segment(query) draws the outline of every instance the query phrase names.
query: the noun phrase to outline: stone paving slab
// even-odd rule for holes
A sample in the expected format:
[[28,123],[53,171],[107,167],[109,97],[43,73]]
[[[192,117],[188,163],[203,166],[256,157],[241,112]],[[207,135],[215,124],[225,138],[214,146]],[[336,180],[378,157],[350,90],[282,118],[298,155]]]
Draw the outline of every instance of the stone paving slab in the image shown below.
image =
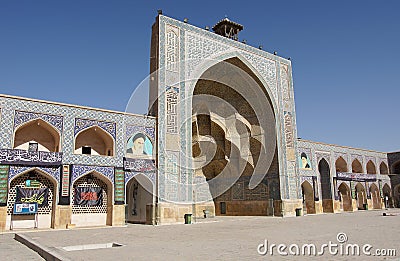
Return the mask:
[[27,260],[35,260],[35,261],[39,260],[43,260],[40,255],[35,252],[14,239],[14,233],[4,233],[0,234],[0,260],[20,260],[18,261]]
[[[306,257],[280,256],[275,252],[274,256],[267,255],[263,256],[257,253],[257,246],[267,240],[269,244],[296,244],[300,245],[312,243],[318,247],[330,241],[337,243],[337,233],[342,232],[346,233],[348,240],[346,244],[371,244],[374,248],[391,248],[397,250],[397,257],[367,257],[363,255],[359,256],[333,256],[326,252],[324,256],[310,258],[320,260],[381,260],[390,259],[399,260],[400,254],[399,232],[400,222],[400,209],[387,211],[362,211],[350,213],[311,215],[300,217],[287,218],[269,217],[221,217],[211,218],[195,224],[187,225],[168,225],[160,226],[130,225],[118,228],[110,227],[91,229],[83,229],[43,231],[32,233],[23,233],[23,235],[55,251],[64,257],[73,260],[190,260],[298,260],[311,259]],[[73,251],[65,251],[61,247],[113,243],[113,242],[125,245],[120,247]],[[30,250],[25,249],[20,253],[30,257]],[[16,247],[10,256],[20,255]],[[395,216],[382,216],[383,212],[390,213]],[[3,253],[3,239],[0,251]],[[11,245],[20,244],[16,242]]]

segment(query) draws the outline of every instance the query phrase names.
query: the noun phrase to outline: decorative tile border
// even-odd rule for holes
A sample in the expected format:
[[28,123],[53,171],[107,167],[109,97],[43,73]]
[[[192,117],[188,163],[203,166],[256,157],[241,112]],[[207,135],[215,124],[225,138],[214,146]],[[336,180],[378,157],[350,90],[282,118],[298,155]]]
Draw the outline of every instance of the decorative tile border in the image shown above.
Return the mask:
[[156,170],[156,166],[155,165],[154,160],[150,159],[138,159],[124,158],[124,169],[125,171],[138,172],[153,172]]
[[125,172],[125,187],[131,179],[140,174],[141,174],[149,178],[150,181],[152,182],[153,186],[156,184],[156,172],[144,172],[146,173],[138,172]]
[[126,131],[125,133],[126,137],[125,139],[126,141],[136,133],[140,132],[144,133],[148,136],[149,136],[152,142],[154,143],[155,139],[155,127],[146,127],[142,125],[141,126],[135,125],[127,125],[126,127]]
[[31,151],[16,149],[0,149],[0,164],[24,165],[28,165],[55,166],[61,165],[62,159],[62,153],[57,152],[35,151]]
[[313,186],[313,176],[300,176],[300,183],[301,185],[304,181],[308,181],[311,186]]
[[13,178],[22,173],[29,171],[38,170],[43,172],[47,174],[55,179],[57,183],[57,187],[60,181],[60,177],[61,167],[57,167],[51,168],[47,167],[43,167],[21,166],[10,166],[8,181],[10,183]]
[[114,186],[114,167],[91,166],[85,165],[72,165],[71,176],[72,174],[71,184],[72,184],[79,178],[93,171],[95,171],[109,179],[109,180]]
[[61,134],[63,131],[63,118],[62,116],[54,115],[39,113],[28,112],[16,110],[15,112],[14,119],[14,129],[16,129],[23,124],[33,120],[40,119],[48,123],[52,126]]
[[7,165],[0,165],[0,206],[6,206],[7,202],[8,188],[8,182],[9,170],[9,166]]
[[116,123],[112,122],[108,122],[93,120],[77,118],[75,118],[74,136],[76,136],[79,132],[83,130],[94,126],[98,126],[99,127],[111,135],[114,139],[115,141],[116,135]]
[[114,195],[114,201],[119,204],[123,204],[123,203],[125,200],[125,185],[124,181],[125,177],[123,169],[117,168],[115,170],[115,176]]
[[62,174],[61,191],[61,196],[63,197],[67,197],[69,196],[70,182],[70,166],[68,165],[63,165],[62,168]]

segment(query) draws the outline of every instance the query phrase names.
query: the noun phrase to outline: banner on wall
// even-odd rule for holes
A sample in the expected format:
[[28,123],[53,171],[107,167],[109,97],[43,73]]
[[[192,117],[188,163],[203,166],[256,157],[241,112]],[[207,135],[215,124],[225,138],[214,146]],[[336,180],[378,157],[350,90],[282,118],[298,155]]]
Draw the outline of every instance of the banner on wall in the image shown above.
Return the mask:
[[313,176],[312,178],[313,184],[314,196],[314,200],[317,201],[319,200],[318,186],[317,177]]
[[125,198],[125,173],[123,169],[117,168],[115,170],[115,179],[114,177],[115,183],[115,192],[114,196],[115,204],[124,204]]
[[35,201],[35,203],[18,203],[14,204],[13,213],[14,214],[36,214],[38,211],[38,205]]
[[156,170],[156,168],[154,160],[150,159],[132,159],[124,157],[123,160],[123,166],[124,170],[128,171],[139,172],[152,172]]
[[7,204],[8,185],[8,178],[9,170],[9,166],[5,165],[0,165],[0,206],[6,206]]
[[16,149],[0,149],[0,164],[15,165],[28,165],[51,166],[59,166],[62,162],[62,152],[57,152],[35,151],[31,151]]
[[74,204],[76,205],[85,206],[97,206],[102,205],[103,199],[102,188],[96,187],[76,187],[75,190]]
[[48,206],[48,202],[49,188],[35,189],[29,189],[18,187],[16,187],[16,198],[15,203],[37,203],[39,207],[43,207]]

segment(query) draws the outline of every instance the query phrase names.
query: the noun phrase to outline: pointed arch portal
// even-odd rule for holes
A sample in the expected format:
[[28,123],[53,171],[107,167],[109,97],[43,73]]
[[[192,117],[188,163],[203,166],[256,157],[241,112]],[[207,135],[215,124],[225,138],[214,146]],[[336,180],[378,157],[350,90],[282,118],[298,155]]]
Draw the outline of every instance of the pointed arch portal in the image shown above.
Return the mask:
[[352,211],[353,209],[352,204],[351,191],[347,184],[343,182],[339,185],[338,192],[339,190],[339,199],[341,203],[341,209],[344,211]]
[[142,174],[138,174],[133,177],[126,185],[126,202],[127,206],[126,215],[126,222],[132,223],[149,224],[153,224],[153,215],[151,207],[154,201],[154,187],[152,181],[146,176]]
[[[13,211],[14,204],[17,202],[17,198],[23,198],[23,191],[37,191],[36,194],[43,196],[43,201],[38,201],[38,217],[37,224],[39,228],[54,228],[55,219],[55,212],[54,214],[58,199],[58,184],[56,179],[49,174],[41,170],[34,168],[35,169],[30,169],[14,177],[10,181],[7,203],[7,213],[6,228],[10,227],[12,218],[14,218]],[[18,222],[12,222],[13,228],[32,228],[32,220],[18,220]],[[36,182],[35,187],[28,185],[27,180],[35,180]]]
[[357,208],[360,210],[366,210],[367,202],[367,196],[366,191],[364,187],[361,183],[357,183],[355,187],[356,194]]
[[[273,208],[273,200],[279,200],[279,177],[275,175],[279,169],[276,145],[275,127],[276,122],[273,104],[264,85],[248,66],[237,56],[215,64],[204,71],[194,87],[192,101],[192,149],[193,159],[197,168],[195,172],[207,180],[209,191],[209,197],[215,202],[211,211],[218,215],[267,215]],[[254,188],[249,188],[251,176],[262,171],[263,177]],[[224,188],[220,183],[230,183]],[[205,204],[204,208],[210,209],[210,205]],[[258,117],[261,112],[265,117]],[[274,172],[275,178],[271,177]]]
[[303,206],[303,208],[307,214],[314,214],[316,213],[315,206],[314,195],[314,191],[312,186],[308,181],[304,181],[301,186],[302,190]]
[[75,180],[72,185],[71,197],[72,211],[71,222],[77,226],[99,226],[112,225],[113,188],[112,182],[104,175],[96,171],[91,171]]
[[372,203],[372,204],[373,209],[380,209],[382,208],[381,201],[380,193],[378,188],[377,185],[373,184],[371,184],[370,188],[370,192]]
[[323,212],[332,213],[333,213],[332,189],[330,173],[330,167],[328,162],[323,158],[319,161],[318,168],[320,175],[321,188],[322,196],[322,202]]

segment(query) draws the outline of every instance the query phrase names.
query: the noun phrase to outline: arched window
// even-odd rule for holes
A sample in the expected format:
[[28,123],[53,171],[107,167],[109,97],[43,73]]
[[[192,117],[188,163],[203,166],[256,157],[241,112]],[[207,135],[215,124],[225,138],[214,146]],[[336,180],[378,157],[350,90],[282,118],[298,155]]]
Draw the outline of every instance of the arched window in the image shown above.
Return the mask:
[[362,173],[363,171],[362,166],[359,160],[357,159],[355,159],[352,163],[352,173]]
[[370,160],[367,162],[367,174],[376,174],[376,168],[374,163]]
[[400,174],[400,161],[398,161],[394,163],[391,168],[392,168],[392,172],[390,173],[396,174]]
[[388,174],[388,168],[386,164],[384,163],[386,162],[381,162],[380,167],[380,174]]
[[37,151],[59,152],[60,146],[60,135],[56,129],[51,125],[45,121],[41,119],[36,119],[25,124],[19,127],[16,131],[14,137],[14,148],[17,149]]
[[347,166],[347,162],[341,157],[339,157],[336,161],[335,165],[336,167],[336,172],[348,172]]
[[114,156],[114,139],[105,131],[101,127],[94,126],[80,132],[76,137],[75,142],[75,154],[101,155],[106,156]]

